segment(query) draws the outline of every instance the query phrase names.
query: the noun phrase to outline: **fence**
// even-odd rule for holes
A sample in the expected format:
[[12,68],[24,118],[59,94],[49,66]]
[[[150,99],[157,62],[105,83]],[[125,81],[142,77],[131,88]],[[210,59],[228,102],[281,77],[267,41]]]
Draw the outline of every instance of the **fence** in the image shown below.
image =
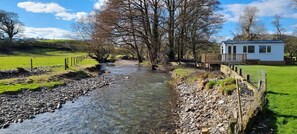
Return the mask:
[[[240,68],[233,65],[229,65],[229,66],[222,65],[221,67],[221,71],[225,74],[236,79],[238,105],[237,109],[238,109],[237,113],[238,117],[233,117],[229,123],[229,129],[231,133],[249,133],[251,130],[255,122],[257,117],[259,114],[263,109],[267,102],[267,83],[266,74],[263,70],[259,76],[260,77],[253,77],[253,75],[246,73]],[[253,95],[251,95],[247,103],[241,100],[241,96],[243,96],[242,91],[246,88],[253,91]],[[256,85],[255,82],[250,82],[253,81],[258,81]],[[243,108],[245,109],[243,114]]]
[[88,57],[86,54],[85,56],[72,57],[71,56],[69,60],[69,58],[65,58],[64,60],[64,64],[65,70],[69,69],[71,67],[76,66],[81,62]]
[[8,70],[7,71],[16,69],[21,68],[33,71],[36,70],[47,70],[55,68],[71,69],[69,68],[76,66],[85,59],[89,57],[86,55],[82,55],[84,56],[70,57],[67,58],[55,56],[51,57],[52,56],[36,57],[31,57],[33,58],[25,57],[19,57],[21,58],[15,57],[1,58],[0,66],[0,70],[4,71]]

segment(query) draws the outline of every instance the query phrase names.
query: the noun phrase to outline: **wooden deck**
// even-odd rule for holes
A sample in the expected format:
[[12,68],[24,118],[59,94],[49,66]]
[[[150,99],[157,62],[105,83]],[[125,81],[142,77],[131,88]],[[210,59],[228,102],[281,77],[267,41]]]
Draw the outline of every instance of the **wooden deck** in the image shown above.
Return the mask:
[[212,53],[208,53],[206,54],[202,54],[201,57],[201,62],[205,64],[228,64],[226,63],[241,64],[246,63],[247,59],[247,55],[245,54],[218,54]]

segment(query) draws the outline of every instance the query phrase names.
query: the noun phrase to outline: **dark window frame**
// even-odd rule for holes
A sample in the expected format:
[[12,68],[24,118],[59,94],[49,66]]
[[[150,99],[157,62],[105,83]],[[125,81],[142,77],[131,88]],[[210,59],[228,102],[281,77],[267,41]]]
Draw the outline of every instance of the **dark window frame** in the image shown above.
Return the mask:
[[[271,45],[269,45],[267,46],[267,50],[266,50],[267,53],[272,53],[272,48]],[[270,50],[268,51],[268,50]],[[268,48],[269,48],[269,49]]]
[[248,50],[247,46],[243,46],[243,53],[247,53],[248,51],[246,50]]
[[[249,47],[248,45],[248,53],[255,53],[255,46],[254,45],[250,45]],[[252,48],[254,49],[251,49]]]
[[267,53],[267,46],[265,45],[259,45],[259,53]]

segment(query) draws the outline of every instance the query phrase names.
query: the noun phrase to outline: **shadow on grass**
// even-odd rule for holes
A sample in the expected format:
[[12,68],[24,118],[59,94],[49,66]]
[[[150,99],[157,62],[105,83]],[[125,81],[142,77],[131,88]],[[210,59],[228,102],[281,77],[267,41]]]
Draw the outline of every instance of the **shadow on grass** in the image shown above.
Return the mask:
[[289,95],[291,94],[285,93],[281,93],[270,91],[266,92],[269,94],[278,95]]
[[277,127],[277,114],[271,110],[270,110],[268,106],[269,106],[269,101],[267,101],[267,104],[257,118],[257,120],[254,125],[252,129],[252,132],[257,133],[277,133],[278,128]]
[[60,51],[70,52],[70,50],[59,49],[51,48],[28,48],[26,49],[18,49],[7,51],[1,51],[0,53],[8,55],[19,56],[28,56],[32,55],[39,56],[57,56],[60,54],[50,54],[48,53]]
[[278,124],[277,119],[282,117],[284,119],[279,122],[279,123],[283,124],[287,124],[289,118],[297,119],[297,116],[295,115],[286,115],[278,113],[275,112],[270,109],[269,108],[269,100],[267,104],[265,107],[265,108],[261,114],[259,115],[255,124],[252,131],[258,133],[278,133],[277,122]]

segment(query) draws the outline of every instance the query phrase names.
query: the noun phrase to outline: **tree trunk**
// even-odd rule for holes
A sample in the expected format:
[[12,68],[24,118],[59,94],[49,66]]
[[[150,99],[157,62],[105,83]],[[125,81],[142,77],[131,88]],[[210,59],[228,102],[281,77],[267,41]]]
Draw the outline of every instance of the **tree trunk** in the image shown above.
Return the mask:
[[168,31],[169,39],[168,37],[169,44],[168,59],[169,61],[173,61],[175,59],[174,46],[174,26],[175,28],[174,22],[175,6],[175,0],[167,0],[167,5],[168,9],[167,9],[169,13],[168,24]]

